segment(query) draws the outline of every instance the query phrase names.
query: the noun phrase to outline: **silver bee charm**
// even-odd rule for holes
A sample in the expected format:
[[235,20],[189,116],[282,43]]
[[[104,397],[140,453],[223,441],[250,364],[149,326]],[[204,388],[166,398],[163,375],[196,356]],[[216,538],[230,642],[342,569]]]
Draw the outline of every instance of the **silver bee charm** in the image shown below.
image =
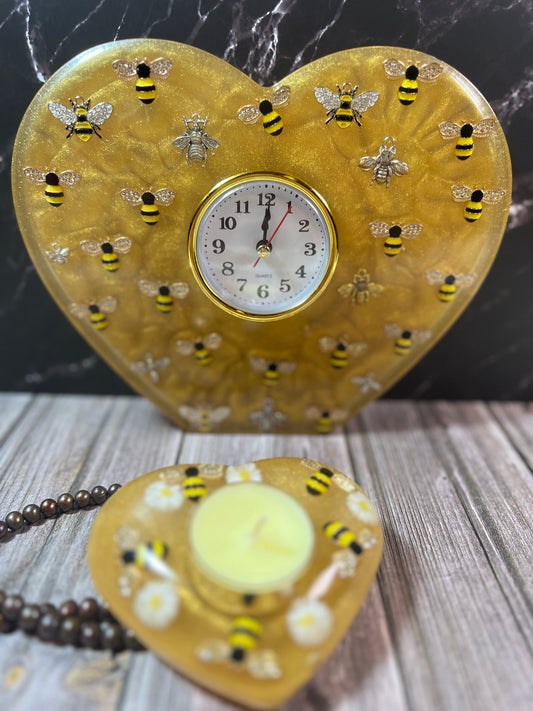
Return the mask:
[[153,384],[158,384],[160,377],[159,372],[167,367],[170,363],[170,357],[165,357],[155,360],[152,354],[148,352],[145,355],[143,360],[134,362],[130,364],[131,370],[138,374],[146,374]]
[[395,175],[400,177],[409,173],[409,168],[406,163],[395,159],[396,151],[396,140],[392,137],[386,137],[383,142],[378,152],[378,156],[365,156],[360,159],[359,166],[365,171],[373,170],[373,178],[370,184],[377,183],[388,187],[392,176]]
[[51,250],[47,250],[45,253],[48,258],[53,262],[59,265],[66,263],[70,253],[69,247],[63,247],[63,249],[59,243],[53,243],[51,246]]
[[342,89],[337,83],[337,94],[325,87],[316,87],[314,91],[315,97],[322,106],[327,109],[327,114],[326,125],[335,119],[336,124],[340,128],[348,128],[353,121],[359,126],[361,126],[362,113],[374,105],[379,98],[379,93],[374,91],[368,91],[355,97],[358,87],[347,83],[343,83]]
[[220,146],[219,142],[207,134],[205,127],[208,121],[208,116],[201,120],[199,114],[195,113],[188,119],[181,117],[186,127],[185,133],[174,140],[173,143],[180,151],[180,156],[185,150],[185,157],[190,168],[193,162],[201,163],[204,168],[208,159],[208,150],[214,156],[214,150]]

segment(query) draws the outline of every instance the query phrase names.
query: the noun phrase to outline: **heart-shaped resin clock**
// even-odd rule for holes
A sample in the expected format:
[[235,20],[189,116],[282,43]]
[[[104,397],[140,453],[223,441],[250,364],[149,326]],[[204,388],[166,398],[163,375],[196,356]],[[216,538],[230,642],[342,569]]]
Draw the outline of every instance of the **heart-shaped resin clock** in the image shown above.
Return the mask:
[[192,47],[160,40],[129,40],[95,47],[66,64],[43,86],[24,117],[13,153],[13,186],[16,211],[27,248],[45,284],[73,324],[116,371],[182,427],[202,431],[327,432],[391,386],[427,352],[465,308],[486,275],[503,235],[511,196],[510,162],[504,136],[489,105],[472,85],[451,66],[419,52],[391,47],[357,48],[324,57],[294,72],[273,88],[263,88],[225,62]]

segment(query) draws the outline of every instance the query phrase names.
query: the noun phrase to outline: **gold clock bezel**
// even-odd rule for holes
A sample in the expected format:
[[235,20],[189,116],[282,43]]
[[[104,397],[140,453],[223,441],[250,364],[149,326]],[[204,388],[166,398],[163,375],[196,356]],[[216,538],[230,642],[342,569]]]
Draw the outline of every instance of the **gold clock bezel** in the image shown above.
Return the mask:
[[[338,259],[338,237],[334,221],[326,201],[319,193],[302,180],[291,175],[270,171],[251,171],[226,178],[217,184],[202,200],[192,220],[188,235],[188,247],[189,263],[198,284],[211,301],[228,313],[247,320],[259,322],[275,321],[292,316],[300,312],[314,302],[324,291],[332,278]],[[215,201],[223,194],[253,180],[272,180],[286,184],[291,187],[298,190],[310,201],[323,217],[327,229],[329,245],[329,256],[325,272],[320,282],[312,293],[302,303],[275,313],[262,315],[251,313],[230,305],[216,293],[206,280],[200,267],[197,252],[197,241],[199,229],[205,215]]]

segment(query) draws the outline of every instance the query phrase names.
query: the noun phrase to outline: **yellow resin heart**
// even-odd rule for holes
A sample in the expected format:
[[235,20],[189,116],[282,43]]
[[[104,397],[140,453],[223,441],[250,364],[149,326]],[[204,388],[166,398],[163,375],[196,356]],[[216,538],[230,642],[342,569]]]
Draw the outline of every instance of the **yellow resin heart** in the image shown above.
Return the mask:
[[[299,69],[272,88],[262,88],[232,66],[193,47],[157,40],[129,40],[96,47],[69,62],[44,85],[25,115],[16,142],[13,163],[13,188],[17,215],[26,244],[40,276],[67,317],[94,348],[133,388],[148,397],[181,427],[201,431],[328,432],[396,382],[434,345],[467,306],[487,273],[503,235],[511,196],[511,173],[506,141],[491,109],[476,89],[453,68],[420,52],[390,47],[356,48],[325,57]],[[338,256],[332,236],[325,280],[310,276],[320,243],[306,239],[309,217],[287,228],[284,245],[295,243],[287,254],[302,265],[280,280],[268,266],[274,260],[265,244],[255,252],[264,219],[273,226],[282,219],[279,202],[269,215],[260,189],[233,201],[231,213],[216,214],[208,242],[193,244],[188,231],[203,199],[222,181],[250,173],[287,175],[306,184],[331,216],[338,240]],[[205,249],[221,289],[232,288],[237,299],[245,285],[257,302],[294,294],[301,279],[310,279],[310,293],[292,309],[263,321],[227,305],[201,281],[196,250]],[[249,249],[265,268],[241,278],[232,245],[247,239],[246,213],[254,213]],[[272,111],[265,116],[258,109],[270,101]]]
[[347,632],[375,577],[382,551],[382,530],[375,509],[359,487],[345,475],[314,461],[279,457],[238,466],[182,465],[162,469],[142,476],[119,490],[105,505],[93,525],[88,546],[89,569],[97,590],[120,622],[135,633],[138,639],[175,669],[210,690],[252,708],[276,708],[311,677]]

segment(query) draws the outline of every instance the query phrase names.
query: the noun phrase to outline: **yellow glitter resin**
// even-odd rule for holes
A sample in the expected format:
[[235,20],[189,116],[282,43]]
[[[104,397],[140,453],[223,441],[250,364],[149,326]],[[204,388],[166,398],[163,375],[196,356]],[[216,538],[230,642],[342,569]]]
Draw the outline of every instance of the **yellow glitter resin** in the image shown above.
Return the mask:
[[[325,57],[295,71],[272,89],[264,89],[230,65],[195,48],[160,40],[128,40],[94,48],[69,62],[44,85],[26,113],[17,137],[13,162],[13,191],[18,220],[31,256],[43,280],[61,308],[91,345],[133,388],[150,398],[165,414],[185,429],[231,431],[327,432],[390,387],[418,361],[460,315],[483,281],[503,236],[511,195],[511,170],[505,138],[487,102],[464,77],[448,65],[419,52],[389,47],[356,48]],[[220,182],[245,173],[266,171],[294,177],[318,193],[332,217],[338,235],[338,262],[333,251],[328,265],[330,281],[317,297],[320,284],[289,317],[282,312],[267,322],[242,317],[209,297],[189,259],[189,227],[202,202]],[[133,71],[144,57],[151,67],[157,98],[148,106],[139,101],[135,78],[124,82],[112,64],[118,59]],[[252,124],[238,117],[243,108],[253,117],[262,99],[274,102],[280,95],[285,103],[272,107],[282,117],[283,131],[279,136],[268,135],[261,116]],[[402,106],[397,93],[409,64],[421,69],[416,101]],[[83,141],[67,132],[81,127],[80,110],[73,121],[69,98],[77,104],[91,100],[84,129],[101,133]],[[465,123],[472,124],[474,151],[467,161],[456,158],[459,131]],[[209,119],[194,141],[183,119],[201,121]],[[168,59],[173,66],[163,80],[156,58]],[[141,211],[160,214],[155,225],[146,224]],[[138,200],[147,191],[153,194],[155,207]],[[53,171],[60,188],[41,182]],[[368,91],[380,94],[373,104],[362,98]],[[476,214],[483,213],[474,223],[466,221],[463,214]],[[354,110],[362,126],[346,119]]]
[[[383,533],[376,511],[361,489],[348,477],[319,463],[293,458],[275,458],[237,466],[195,465],[206,488],[205,505],[209,504],[209,497],[242,486],[269,486],[291,498],[293,506],[306,511],[314,536],[310,561],[297,575],[291,586],[278,592],[276,609],[263,605],[274,593],[239,596],[239,607],[234,607],[237,593],[205,578],[199,587],[195,575],[197,568],[190,542],[191,525],[205,501],[193,502],[185,496],[188,465],[170,467],[143,475],[120,489],[103,507],[92,528],[88,546],[88,565],[95,587],[115,615],[137,638],[176,670],[205,687],[249,708],[277,708],[314,674],[344,636],[362,604],[375,577],[382,552]],[[328,488],[320,495],[309,494],[307,481],[325,467],[330,475]],[[349,531],[337,540],[326,534],[323,527],[331,522],[343,526]],[[240,660],[230,658],[233,650],[239,643],[252,644]],[[146,543],[165,552],[146,562]],[[246,546],[235,522],[234,542],[227,540],[225,545]],[[263,545],[274,544],[276,532],[265,531]],[[257,630],[257,636],[237,635],[236,628]],[[138,562],[124,562],[124,554]],[[257,515],[262,516],[266,511],[256,508]],[[290,543],[299,543],[296,534]],[[350,535],[355,545],[347,545]]]

